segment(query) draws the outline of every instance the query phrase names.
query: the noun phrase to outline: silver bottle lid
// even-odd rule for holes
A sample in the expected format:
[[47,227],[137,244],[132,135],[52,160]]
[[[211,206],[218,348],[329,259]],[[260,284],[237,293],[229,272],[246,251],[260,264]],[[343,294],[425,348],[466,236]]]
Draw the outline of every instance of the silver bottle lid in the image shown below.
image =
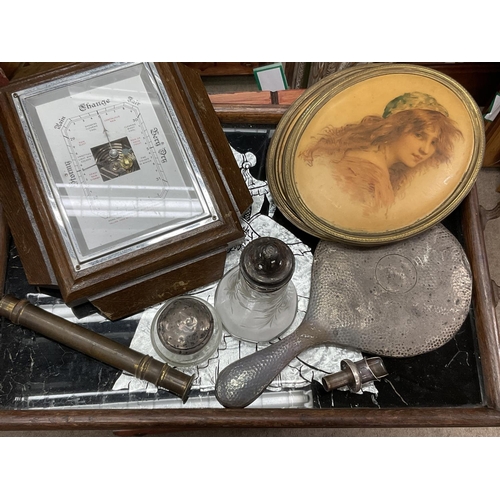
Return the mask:
[[210,310],[202,301],[189,297],[183,296],[168,303],[164,309],[160,312],[156,321],[156,327],[158,338],[164,347],[173,353],[186,355],[195,353],[199,351],[207,344],[211,337],[214,330],[214,319]]
[[253,288],[262,292],[270,292],[278,290],[287,284],[292,277],[294,271],[295,265],[294,255],[288,246],[282,241],[276,238],[270,237],[260,237],[250,242],[243,250],[240,259],[240,270],[243,277],[248,284]]

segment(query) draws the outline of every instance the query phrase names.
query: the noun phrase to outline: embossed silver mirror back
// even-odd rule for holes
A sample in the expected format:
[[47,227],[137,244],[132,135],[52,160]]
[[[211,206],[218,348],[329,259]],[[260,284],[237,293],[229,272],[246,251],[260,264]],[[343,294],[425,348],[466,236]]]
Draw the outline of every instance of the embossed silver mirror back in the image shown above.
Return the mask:
[[312,273],[312,283],[310,301],[305,320],[327,331],[335,331],[335,344],[357,348],[365,352],[395,357],[408,357],[436,349],[451,339],[466,319],[470,305],[472,290],[472,276],[469,263],[461,246],[450,232],[439,224],[423,234],[397,243],[375,248],[352,248],[331,242],[321,241],[316,249]]

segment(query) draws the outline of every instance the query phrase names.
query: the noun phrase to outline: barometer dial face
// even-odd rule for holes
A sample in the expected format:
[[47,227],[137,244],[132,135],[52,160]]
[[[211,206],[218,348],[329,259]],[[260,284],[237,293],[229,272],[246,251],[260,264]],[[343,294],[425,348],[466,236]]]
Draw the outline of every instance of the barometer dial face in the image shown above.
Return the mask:
[[68,77],[16,93],[16,103],[47,196],[73,262],[77,268],[114,257],[119,253],[128,252],[164,238],[168,238],[212,222],[217,219],[217,213],[186,140],[173,112],[169,98],[153,65],[141,64],[113,64],[81,74],[77,79]]

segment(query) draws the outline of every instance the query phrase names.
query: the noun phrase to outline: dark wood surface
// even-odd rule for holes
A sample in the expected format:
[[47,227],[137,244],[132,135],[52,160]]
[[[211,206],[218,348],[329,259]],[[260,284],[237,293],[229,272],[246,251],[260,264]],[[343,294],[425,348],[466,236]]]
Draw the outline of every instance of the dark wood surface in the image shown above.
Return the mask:
[[232,428],[242,429],[250,428],[379,428],[436,427],[500,427],[500,412],[487,408],[442,409],[430,408],[398,409],[338,409],[329,410],[308,409],[304,410],[288,409],[284,410],[274,409],[260,410],[254,409],[158,410],[26,410],[0,411],[0,431],[39,430],[109,430],[137,435],[142,434],[158,434],[183,430],[201,429]]
[[141,311],[151,306],[216,281],[222,277],[227,253],[227,246],[222,246],[208,255],[204,253],[199,259],[195,258],[191,261],[186,261],[179,267],[167,268],[148,275],[142,282],[138,283],[133,281],[129,286],[125,285],[106,293],[90,297],[90,302],[105,316],[111,320],[116,320],[130,316],[131,306],[131,300],[134,304],[132,310]]
[[8,258],[8,253],[10,238],[10,233],[4,213],[2,205],[0,205],[0,289],[3,293],[5,283],[6,269]]
[[268,63],[256,62],[185,62],[183,64],[199,73],[202,77],[221,76],[244,76],[253,74],[253,69]]
[[247,123],[262,124],[270,124],[274,125],[278,123],[288,108],[288,105],[269,105],[247,104],[228,104],[216,103],[213,106],[222,123],[230,124],[233,123],[241,123],[241,117],[244,116],[252,120]]
[[[2,113],[0,120],[0,125],[14,137],[18,137],[21,144],[19,149],[13,151],[6,142],[0,149],[0,170],[2,177],[2,183],[0,183],[0,198],[6,218],[19,247],[31,253],[30,260],[32,264],[27,263],[25,271],[29,280],[34,283],[44,283],[48,286],[56,286],[57,282],[51,268],[45,248],[41,245],[37,237],[40,230],[29,206],[38,206],[26,204],[23,191],[10,186],[19,186],[19,180],[10,165],[11,158],[18,164],[32,164],[29,154],[29,144],[25,141],[23,132],[19,123],[12,120],[6,110],[11,108],[7,95],[0,93],[0,106]],[[46,216],[45,204],[37,207]],[[33,182],[29,178],[23,182]]]
[[482,224],[481,219],[481,210],[478,199],[477,189],[473,188],[471,192],[462,204],[463,224],[466,250],[471,266],[474,280],[473,293],[473,299],[476,323],[476,332],[481,361],[482,372],[486,404],[496,410],[500,410],[500,345],[498,327],[495,311],[496,303],[490,277]]
[[498,117],[492,122],[487,122],[485,127],[486,145],[484,162],[484,166],[493,166],[500,167],[500,116],[496,116]]
[[430,67],[447,75],[454,79],[464,87],[471,95],[480,107],[485,107],[489,105],[495,93],[500,90],[500,63],[496,62],[484,62],[428,63],[423,62],[418,64]]

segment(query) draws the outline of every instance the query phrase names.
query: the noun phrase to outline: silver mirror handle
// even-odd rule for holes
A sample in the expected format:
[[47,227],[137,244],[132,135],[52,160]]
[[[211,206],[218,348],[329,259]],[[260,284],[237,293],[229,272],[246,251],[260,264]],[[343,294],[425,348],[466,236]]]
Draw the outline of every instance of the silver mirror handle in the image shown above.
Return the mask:
[[323,332],[306,323],[302,323],[294,332],[283,339],[265,348],[235,362],[223,369],[219,375],[216,383],[215,394],[219,402],[226,408],[242,408],[251,404],[295,357],[306,349],[331,341],[331,334],[327,335]]

